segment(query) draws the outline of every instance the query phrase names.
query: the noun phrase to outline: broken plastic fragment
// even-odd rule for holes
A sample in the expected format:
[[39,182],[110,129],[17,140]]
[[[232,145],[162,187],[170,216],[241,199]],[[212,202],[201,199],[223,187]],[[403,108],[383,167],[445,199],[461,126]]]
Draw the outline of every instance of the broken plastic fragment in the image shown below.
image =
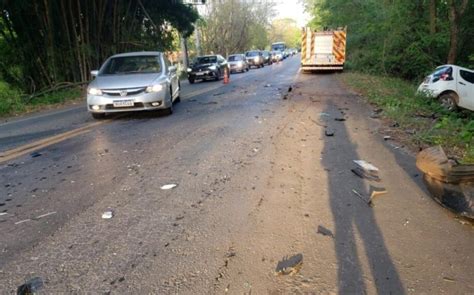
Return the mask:
[[112,218],[114,214],[112,210],[108,210],[106,211],[102,214],[102,218],[105,219],[110,219]]
[[332,237],[334,238],[334,236],[331,230],[328,229],[320,225],[319,224],[317,231],[317,233],[322,235]]
[[174,188],[177,187],[177,184],[166,184],[168,185],[164,185],[160,187],[160,189],[165,190],[169,190]]
[[278,263],[276,269],[276,274],[279,275],[293,275],[299,272],[302,266],[303,262],[303,255],[301,254],[297,254],[291,257],[285,257],[280,261]]
[[38,152],[34,152],[29,155],[33,158],[35,158],[41,156],[42,154]]
[[379,169],[373,165],[363,160],[356,160],[352,161],[356,164],[356,169],[351,169],[351,171],[357,175],[362,178],[365,178],[371,180],[380,181],[378,174]]
[[17,295],[27,295],[34,294],[42,288],[44,283],[43,284],[43,279],[39,277],[35,277],[25,283],[17,288]]

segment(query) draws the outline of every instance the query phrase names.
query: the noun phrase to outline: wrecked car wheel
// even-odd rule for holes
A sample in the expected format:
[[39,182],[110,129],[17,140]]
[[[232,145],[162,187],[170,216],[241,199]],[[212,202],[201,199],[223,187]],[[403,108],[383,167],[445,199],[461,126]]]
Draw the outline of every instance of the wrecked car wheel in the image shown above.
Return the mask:
[[456,94],[452,93],[447,93],[440,95],[439,100],[443,108],[449,111],[455,111],[457,108],[457,98]]

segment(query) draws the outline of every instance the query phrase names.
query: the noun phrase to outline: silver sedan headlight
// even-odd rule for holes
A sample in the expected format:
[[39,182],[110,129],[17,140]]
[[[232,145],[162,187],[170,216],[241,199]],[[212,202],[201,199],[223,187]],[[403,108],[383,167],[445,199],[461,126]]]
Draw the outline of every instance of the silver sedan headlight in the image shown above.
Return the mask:
[[91,88],[88,89],[88,94],[96,96],[101,96],[103,94],[101,90],[101,89],[91,87]]
[[162,91],[163,89],[164,88],[162,84],[158,84],[150,86],[149,85],[146,89],[146,92],[149,93],[156,93]]

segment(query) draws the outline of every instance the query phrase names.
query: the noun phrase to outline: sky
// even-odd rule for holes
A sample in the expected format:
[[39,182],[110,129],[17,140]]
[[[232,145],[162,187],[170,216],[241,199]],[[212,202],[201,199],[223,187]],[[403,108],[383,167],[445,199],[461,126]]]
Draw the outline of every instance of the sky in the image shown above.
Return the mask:
[[305,13],[303,4],[296,0],[287,0],[289,1],[281,0],[275,0],[277,4],[275,8],[277,14],[276,18],[291,18],[297,21],[298,26],[303,27],[310,19],[309,14]]

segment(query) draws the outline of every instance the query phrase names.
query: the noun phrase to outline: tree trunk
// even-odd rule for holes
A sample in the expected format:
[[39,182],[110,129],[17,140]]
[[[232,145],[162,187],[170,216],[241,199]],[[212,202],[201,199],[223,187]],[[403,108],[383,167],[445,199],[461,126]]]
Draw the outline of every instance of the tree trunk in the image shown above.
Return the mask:
[[457,8],[456,1],[452,0],[448,0],[449,15],[450,29],[450,46],[447,61],[448,64],[453,64],[456,62],[458,49],[459,31],[459,26],[460,20],[464,13],[467,7],[469,0],[463,0],[460,5],[461,6]]

